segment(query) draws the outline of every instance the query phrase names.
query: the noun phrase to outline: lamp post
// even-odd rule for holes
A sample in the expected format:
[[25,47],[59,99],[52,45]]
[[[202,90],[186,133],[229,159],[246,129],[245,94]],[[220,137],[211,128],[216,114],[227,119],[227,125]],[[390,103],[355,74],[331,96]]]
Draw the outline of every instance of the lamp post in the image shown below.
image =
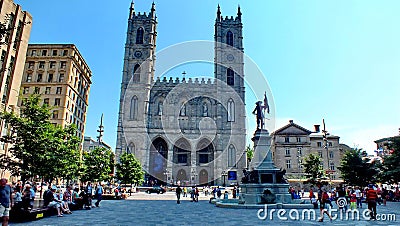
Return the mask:
[[227,175],[227,173],[224,169],[224,171],[222,171],[221,175],[223,178],[223,187],[227,186],[226,185],[225,181],[226,182],[225,180]]
[[165,183],[166,181],[166,186],[168,186],[168,177],[169,173],[170,173],[168,169],[167,168],[163,174],[166,176]]

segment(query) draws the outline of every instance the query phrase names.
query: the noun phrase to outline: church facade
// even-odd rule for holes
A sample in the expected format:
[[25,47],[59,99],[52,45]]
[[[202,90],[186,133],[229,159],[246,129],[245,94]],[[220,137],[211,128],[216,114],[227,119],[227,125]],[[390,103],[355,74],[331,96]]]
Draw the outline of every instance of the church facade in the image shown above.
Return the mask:
[[242,177],[242,170],[247,167],[245,147],[246,141],[246,124],[244,76],[243,44],[241,12],[239,7],[236,16],[222,18],[219,5],[215,23],[214,46],[214,79],[189,78],[177,79],[163,77],[155,79],[156,57],[157,23],[155,4],[153,2],[150,13],[136,13],[133,2],[130,8],[121,87],[116,150],[117,162],[122,153],[133,153],[141,162],[143,168],[146,172],[147,180],[185,185],[224,185],[237,184]]

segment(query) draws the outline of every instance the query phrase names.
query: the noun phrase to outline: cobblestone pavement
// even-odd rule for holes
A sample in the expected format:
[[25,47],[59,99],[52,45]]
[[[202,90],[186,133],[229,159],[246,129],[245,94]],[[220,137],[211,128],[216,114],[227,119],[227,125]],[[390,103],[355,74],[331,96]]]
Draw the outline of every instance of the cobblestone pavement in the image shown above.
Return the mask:
[[[36,221],[11,225],[95,225],[195,225],[266,225],[270,224],[275,225],[351,225],[400,225],[400,203],[389,202],[387,206],[378,206],[377,211],[381,214],[395,214],[396,221],[367,221],[362,218],[358,221],[336,219],[330,223],[325,215],[325,222],[320,223],[315,220],[279,220],[276,211],[272,219],[260,220],[257,216],[257,209],[229,209],[216,207],[208,202],[204,196],[198,203],[190,202],[186,197],[179,206],[175,200],[166,200],[175,198],[172,193],[159,195],[153,194],[139,194],[134,195],[127,200],[105,200],[101,202],[101,207],[90,210],[84,210],[76,211],[71,215],[65,215],[61,218],[55,216],[42,219]],[[320,214],[317,210],[317,218]],[[287,218],[289,213],[286,213]]]

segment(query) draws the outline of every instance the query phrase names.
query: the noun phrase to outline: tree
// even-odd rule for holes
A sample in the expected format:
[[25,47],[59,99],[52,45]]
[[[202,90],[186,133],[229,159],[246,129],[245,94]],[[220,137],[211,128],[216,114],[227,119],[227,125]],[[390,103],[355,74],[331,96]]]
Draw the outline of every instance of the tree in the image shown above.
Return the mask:
[[112,178],[112,174],[114,166],[114,155],[112,151],[103,147],[96,147],[96,148],[88,152],[85,151],[83,154],[82,177],[81,176],[82,181],[110,181]]
[[370,159],[365,157],[365,152],[361,149],[354,148],[346,151],[342,159],[341,164],[338,168],[341,172],[342,177],[348,184],[352,185],[356,185],[364,187],[371,183],[375,182],[375,179],[378,172],[375,167],[374,163],[369,163]]
[[120,162],[116,164],[116,179],[121,181],[121,183],[126,184],[132,184],[139,185],[143,183],[144,181],[144,172],[140,162],[133,154],[123,153],[120,158]]
[[393,183],[398,183],[400,180],[400,137],[396,137],[391,139],[388,146],[390,150],[391,154],[384,157],[383,159],[383,163],[379,166],[380,170],[379,178],[384,182],[392,184]]
[[316,184],[316,183],[324,174],[322,164],[321,166],[322,161],[318,154],[309,154],[305,159],[305,163],[303,164],[305,173],[308,178],[308,182],[312,184]]
[[0,138],[0,140],[9,146],[8,152],[1,155],[2,167],[6,166],[11,171],[12,175],[20,176],[24,183],[28,178],[32,178],[37,176],[43,180],[43,178],[52,179],[57,177],[62,178],[66,176],[74,176],[78,175],[71,169],[77,167],[76,160],[79,160],[79,147],[80,139],[75,136],[75,126],[70,126],[64,129],[59,126],[54,126],[50,121],[50,108],[46,105],[40,105],[41,100],[39,95],[32,95],[24,101],[21,107],[20,116],[14,112],[9,112],[5,111],[0,114],[0,118],[7,125],[8,133]]

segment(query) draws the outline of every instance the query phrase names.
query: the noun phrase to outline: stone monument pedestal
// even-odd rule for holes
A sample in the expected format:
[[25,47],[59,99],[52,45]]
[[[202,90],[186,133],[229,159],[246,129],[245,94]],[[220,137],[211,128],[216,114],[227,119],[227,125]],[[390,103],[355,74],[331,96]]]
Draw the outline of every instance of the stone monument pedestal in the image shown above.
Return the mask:
[[251,170],[245,173],[245,176],[240,186],[241,190],[239,201],[239,204],[253,204],[276,203],[283,203],[285,204],[292,203],[292,198],[288,191],[289,189],[289,185],[283,177],[285,172],[283,172],[274,165],[270,148],[271,144],[271,137],[266,129],[257,129],[252,140],[254,143],[254,157],[250,166]]

